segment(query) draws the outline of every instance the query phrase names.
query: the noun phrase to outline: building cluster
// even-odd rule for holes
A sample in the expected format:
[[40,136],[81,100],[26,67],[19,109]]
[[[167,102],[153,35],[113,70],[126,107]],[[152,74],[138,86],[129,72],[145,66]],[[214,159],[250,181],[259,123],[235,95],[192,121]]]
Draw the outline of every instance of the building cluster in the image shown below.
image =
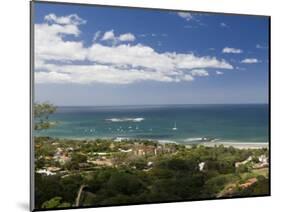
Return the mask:
[[67,162],[70,161],[71,158],[69,156],[69,152],[74,150],[72,148],[68,148],[65,150],[63,150],[63,149],[59,147],[59,149],[58,147],[53,157],[54,160],[58,162],[62,165],[63,165]]
[[268,157],[265,155],[261,155],[258,157],[258,161],[256,164],[253,160],[253,158],[254,157],[250,156],[245,160],[240,162],[236,162],[235,165],[236,168],[241,167],[239,166],[243,165],[247,164],[251,162],[252,163],[252,167],[255,169],[265,168],[269,166],[269,164]]
[[172,153],[176,151],[175,147],[173,146],[169,146],[164,144],[160,145],[146,145],[141,143],[137,143],[135,144],[134,144],[130,151],[131,152],[136,156],[155,156],[160,155],[166,153]]
[[253,165],[253,168],[257,168],[256,169],[268,167],[269,165],[268,157],[264,156],[266,155],[262,155],[258,157],[259,163]]

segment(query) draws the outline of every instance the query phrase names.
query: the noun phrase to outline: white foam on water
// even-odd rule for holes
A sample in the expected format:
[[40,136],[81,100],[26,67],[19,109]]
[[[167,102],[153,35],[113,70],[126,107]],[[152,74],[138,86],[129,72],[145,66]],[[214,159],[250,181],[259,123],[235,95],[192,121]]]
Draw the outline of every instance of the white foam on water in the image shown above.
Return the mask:
[[168,143],[166,144],[171,143],[176,144],[178,143],[172,140],[156,140],[160,143],[164,144]]
[[199,141],[203,141],[203,136],[202,138],[200,137],[195,137],[193,138],[188,138],[183,140],[186,142]]
[[117,122],[141,122],[145,120],[144,118],[140,117],[136,118],[114,118],[106,119],[106,121]]

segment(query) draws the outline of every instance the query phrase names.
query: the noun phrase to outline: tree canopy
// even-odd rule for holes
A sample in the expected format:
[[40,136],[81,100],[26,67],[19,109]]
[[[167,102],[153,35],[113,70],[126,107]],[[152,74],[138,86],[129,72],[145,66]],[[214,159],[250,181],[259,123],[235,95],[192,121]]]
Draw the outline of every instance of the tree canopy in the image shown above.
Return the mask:
[[51,123],[49,120],[49,115],[53,114],[56,110],[56,108],[53,104],[47,103],[35,103],[34,106],[34,110],[35,126],[35,130],[38,130],[47,129],[51,127]]

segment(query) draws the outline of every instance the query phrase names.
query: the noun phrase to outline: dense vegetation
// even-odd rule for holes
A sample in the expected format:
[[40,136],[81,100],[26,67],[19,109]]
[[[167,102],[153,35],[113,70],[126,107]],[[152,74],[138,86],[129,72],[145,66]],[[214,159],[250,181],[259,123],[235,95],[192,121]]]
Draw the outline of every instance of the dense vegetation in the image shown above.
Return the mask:
[[34,110],[34,116],[35,120],[34,129],[37,130],[47,129],[51,127],[53,123],[49,121],[49,115],[53,114],[56,110],[56,108],[54,105],[47,103],[35,103],[33,107],[34,107],[33,112]]
[[[266,195],[269,191],[268,168],[254,169],[254,164],[258,163],[258,156],[263,155],[268,156],[268,149],[238,149],[231,147],[226,148],[222,146],[213,147],[197,146],[187,147],[183,145],[169,144],[161,144],[149,141],[130,141],[114,142],[110,140],[83,141],[59,140],[40,137],[36,139],[36,170],[52,166],[61,168],[53,175],[49,175],[36,173],[35,184],[36,208],[55,208],[64,207],[114,205],[140,203],[176,201],[228,197]],[[144,155],[137,155],[133,152],[121,152],[120,147],[124,150],[161,147],[163,151],[157,155],[150,152]],[[62,164],[52,158],[58,148],[63,149],[70,159]],[[91,164],[89,160],[100,161],[110,161],[110,165]],[[236,168],[235,163],[246,160],[250,156],[252,157],[251,161]],[[83,185],[80,197],[77,204],[77,193]],[[97,152],[105,152],[107,156],[99,156]],[[200,169],[199,163],[204,162],[204,168]]]

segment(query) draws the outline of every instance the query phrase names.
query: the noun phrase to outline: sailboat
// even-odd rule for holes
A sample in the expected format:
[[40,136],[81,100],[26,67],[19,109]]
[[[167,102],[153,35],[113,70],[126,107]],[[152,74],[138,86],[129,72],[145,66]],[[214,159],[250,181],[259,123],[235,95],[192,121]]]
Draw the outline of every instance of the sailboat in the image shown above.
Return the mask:
[[176,122],[175,121],[174,127],[171,129],[175,131],[176,130],[177,130]]

